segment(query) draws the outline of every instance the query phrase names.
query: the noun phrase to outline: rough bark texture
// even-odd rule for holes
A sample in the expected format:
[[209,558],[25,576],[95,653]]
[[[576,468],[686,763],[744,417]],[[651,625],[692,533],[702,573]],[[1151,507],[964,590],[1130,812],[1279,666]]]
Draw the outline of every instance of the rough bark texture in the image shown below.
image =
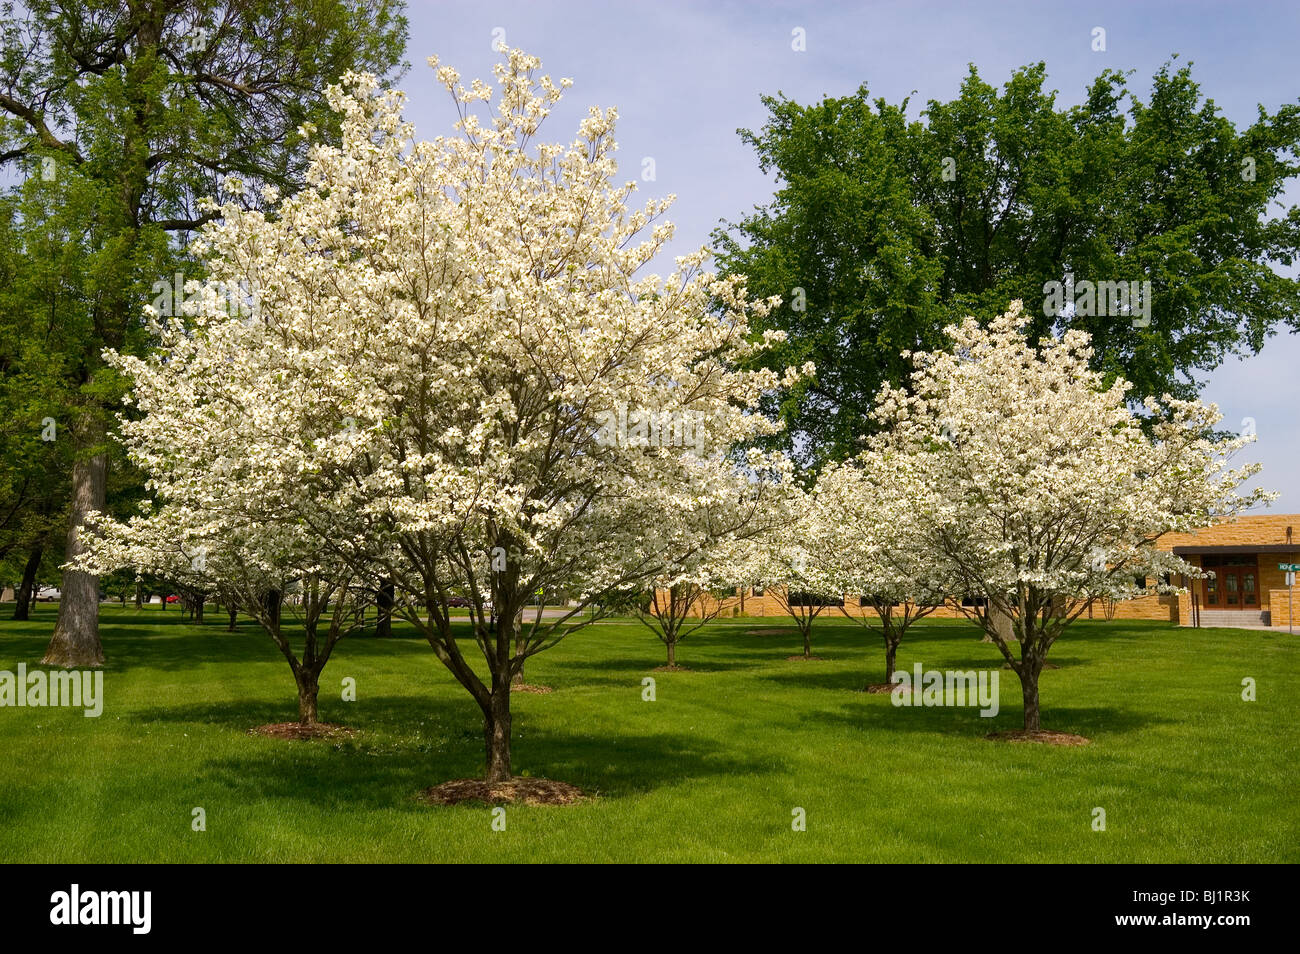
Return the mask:
[[1038,673],[1027,667],[1025,671],[1021,676],[1022,692],[1024,703],[1024,730],[1029,731],[1036,731],[1040,729],[1039,689],[1038,684]]
[[[98,579],[95,575],[78,570],[64,570],[58,619],[52,638],[42,659],[41,664],[71,668],[96,667],[103,665],[104,657],[98,631]],[[81,527],[88,512],[105,510],[108,457],[102,452],[90,457],[80,457],[74,462],[72,470],[72,509],[67,541],[66,555],[69,562],[79,557],[86,549],[81,537]]]
[[670,639],[666,642],[667,650],[667,664],[670,668],[676,665],[675,651],[676,645],[676,639]]
[[[1016,641],[1013,618],[1009,613],[994,606],[990,606],[988,610],[988,618],[1002,640],[1008,643]],[[986,634],[983,641],[992,642],[992,637]]]
[[298,687],[299,722],[304,725],[315,725],[318,720],[319,673],[310,671],[304,668],[298,670],[295,674]]
[[491,695],[489,705],[485,712],[485,724],[484,728],[486,752],[485,780],[489,783],[507,781],[512,778],[511,755],[511,728],[510,693],[509,685],[495,687]]
[[36,577],[43,554],[44,549],[43,545],[38,545],[32,550],[24,567],[21,583],[15,594],[16,604],[12,619],[24,621],[29,619],[30,609]]
[[885,683],[891,682],[895,669],[898,643],[887,643],[886,652],[886,670]]

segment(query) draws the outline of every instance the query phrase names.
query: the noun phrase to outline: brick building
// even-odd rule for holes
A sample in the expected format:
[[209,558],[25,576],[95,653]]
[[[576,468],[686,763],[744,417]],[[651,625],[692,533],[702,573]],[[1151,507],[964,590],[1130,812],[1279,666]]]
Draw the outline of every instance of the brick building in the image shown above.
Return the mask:
[[1290,605],[1285,571],[1278,564],[1300,564],[1300,544],[1294,537],[1294,528],[1300,528],[1300,514],[1248,515],[1188,534],[1170,534],[1160,540],[1160,546],[1215,575],[1210,578],[1183,582],[1190,592],[1179,594],[1172,619],[1189,626],[1198,614],[1201,626],[1268,626],[1286,629],[1294,611],[1300,627],[1300,593],[1295,596],[1296,607]]
[[[1246,515],[1186,534],[1168,534],[1157,545],[1214,574],[1206,579],[1183,578],[1175,581],[1187,591],[1176,595],[1149,595],[1110,604],[1095,603],[1086,617],[1097,619],[1142,619],[1170,621],[1184,625],[1253,628],[1287,628],[1292,610],[1281,564],[1300,564],[1300,543],[1294,539],[1293,530],[1300,527],[1300,514]],[[784,616],[787,612],[778,594],[754,588],[737,588],[735,595],[724,599],[723,616]],[[852,615],[875,614],[856,595],[845,595],[842,610]],[[935,618],[963,616],[955,606],[942,606],[933,612]],[[1296,626],[1300,629],[1300,592],[1295,595]],[[840,613],[838,607],[823,612]]]

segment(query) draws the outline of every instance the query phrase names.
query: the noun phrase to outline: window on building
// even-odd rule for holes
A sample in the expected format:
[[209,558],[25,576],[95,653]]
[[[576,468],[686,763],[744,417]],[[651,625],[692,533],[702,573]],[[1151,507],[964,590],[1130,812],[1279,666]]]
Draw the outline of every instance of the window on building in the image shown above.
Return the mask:
[[789,605],[795,607],[844,606],[843,598],[833,598],[820,596],[812,593],[795,591],[789,595]]
[[[869,595],[863,595],[858,597],[858,607],[875,606],[878,600]],[[889,601],[888,604],[891,607],[896,607],[900,605],[897,601]]]

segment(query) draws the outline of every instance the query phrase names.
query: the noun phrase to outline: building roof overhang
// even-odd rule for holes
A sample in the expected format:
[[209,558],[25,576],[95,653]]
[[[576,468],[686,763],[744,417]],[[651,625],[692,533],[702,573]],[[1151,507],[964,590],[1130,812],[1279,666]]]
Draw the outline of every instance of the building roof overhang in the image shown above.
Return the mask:
[[1292,544],[1265,544],[1261,545],[1232,545],[1176,546],[1171,549],[1175,555],[1226,554],[1273,553],[1291,553],[1300,552],[1300,545]]

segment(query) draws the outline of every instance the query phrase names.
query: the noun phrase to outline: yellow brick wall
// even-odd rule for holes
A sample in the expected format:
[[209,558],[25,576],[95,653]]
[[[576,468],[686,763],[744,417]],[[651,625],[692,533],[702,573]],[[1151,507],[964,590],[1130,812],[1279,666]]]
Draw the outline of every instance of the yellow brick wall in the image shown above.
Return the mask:
[[[1300,550],[1286,552],[1267,552],[1259,554],[1259,578],[1257,586],[1260,603],[1259,610],[1271,612],[1273,625],[1277,625],[1276,601],[1281,593],[1283,612],[1286,594],[1285,571],[1277,569],[1280,563],[1300,564]],[[1183,593],[1178,596],[1179,611],[1183,620],[1191,620],[1191,593]],[[1187,561],[1195,566],[1202,566],[1200,554],[1186,556]],[[1201,586],[1203,581],[1187,579],[1182,585],[1189,588]],[[1300,607],[1296,614],[1300,618]],[[1200,603],[1205,609],[1203,598]]]
[[[1182,618],[1178,595],[1152,594],[1118,602],[1114,607],[1110,618],[1130,620],[1156,620],[1177,622]],[[1106,607],[1098,600],[1085,615],[1085,618],[1098,619],[1107,619]]]
[[[781,591],[777,588],[767,588],[761,596],[755,596],[752,588],[745,588],[743,597],[733,596],[723,600],[724,605],[720,616],[724,618],[736,616],[757,617],[784,617],[789,616],[781,601],[775,594]],[[844,611],[850,615],[857,617],[878,615],[871,606],[859,607],[856,594],[845,597]],[[932,612],[934,618],[961,618],[963,614],[956,607],[942,606]],[[822,609],[821,616],[842,615],[839,607],[830,606]],[[710,595],[706,595],[702,600],[711,612],[718,601]],[[700,612],[696,611],[690,615],[699,616]]]
[[[1278,563],[1300,563],[1300,514],[1264,514],[1243,516],[1186,534],[1166,534],[1157,543],[1157,548],[1167,551],[1184,546],[1274,546],[1297,541],[1297,550],[1290,552],[1260,553],[1258,590],[1261,611],[1273,609],[1279,592],[1285,596],[1285,573],[1277,569]],[[1122,602],[1115,606],[1111,619],[1191,621],[1191,596],[1187,592],[1176,595],[1149,595]],[[782,617],[788,615],[770,587],[762,596],[755,596],[752,589],[745,588],[743,597],[736,595],[725,600],[721,616]],[[844,610],[853,616],[876,615],[871,607],[859,607],[857,596],[851,595],[845,598]],[[933,611],[933,618],[961,618],[963,613],[950,604]],[[1097,602],[1085,616],[1094,619],[1106,619],[1104,607]],[[1200,580],[1181,578],[1176,582],[1185,587],[1200,586]],[[841,615],[838,607],[827,607],[821,615]],[[1189,555],[1186,559],[1195,566],[1201,566],[1199,555]],[[1284,613],[1273,613],[1273,626],[1280,617],[1286,626]],[[706,597],[711,607],[716,604],[712,597]],[[1296,617],[1300,619],[1299,604]]]
[[1157,541],[1157,547],[1165,551],[1184,546],[1223,546],[1280,545],[1288,543],[1287,532],[1288,527],[1294,528],[1295,541],[1300,547],[1300,514],[1263,514],[1239,516],[1235,521],[1221,521],[1210,527],[1183,534],[1167,534]]
[[1284,606],[1286,591],[1286,572],[1278,569],[1279,563],[1300,564],[1300,550],[1287,553],[1269,553],[1259,554],[1259,585],[1261,600],[1269,600],[1260,608],[1272,610],[1274,604],[1274,594],[1281,593]]
[[1264,592],[1269,593],[1270,605],[1270,617],[1271,625],[1276,628],[1288,628],[1292,612],[1295,617],[1294,626],[1300,629],[1300,593],[1292,593],[1289,600],[1288,588],[1280,588]]

